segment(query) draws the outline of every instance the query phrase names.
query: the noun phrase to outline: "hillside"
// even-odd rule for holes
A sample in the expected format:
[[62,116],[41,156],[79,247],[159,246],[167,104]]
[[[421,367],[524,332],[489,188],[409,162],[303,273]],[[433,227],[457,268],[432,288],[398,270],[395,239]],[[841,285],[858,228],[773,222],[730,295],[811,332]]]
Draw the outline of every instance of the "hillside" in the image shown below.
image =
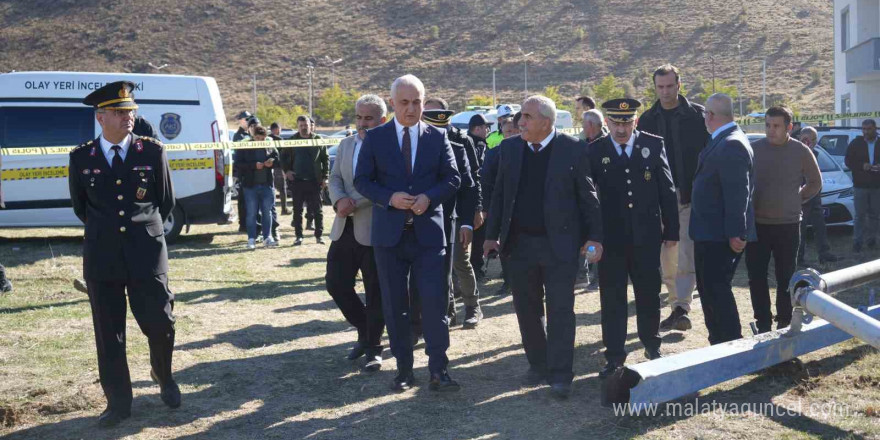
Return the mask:
[[532,92],[554,84],[569,98],[611,73],[635,85],[633,94],[641,98],[652,68],[668,60],[682,68],[685,87],[692,86],[696,75],[711,79],[714,61],[716,77],[736,85],[738,69],[737,42],[741,43],[743,83],[746,98],[761,101],[761,59],[767,58],[767,96],[785,96],[802,111],[829,111],[833,109],[832,1],[758,0],[735,2],[720,0],[657,0],[650,2],[614,0],[510,0],[505,2],[440,0],[374,0],[366,3],[343,0],[140,0],[5,0],[0,3],[0,71],[48,70],[154,72],[147,62],[170,64],[162,73],[208,75],[218,79],[228,115],[251,105],[252,75],[257,74],[258,90],[283,103],[307,103],[307,61],[318,65],[315,76],[317,90],[330,86],[330,71],[323,57],[345,58],[334,70],[341,87],[385,94],[392,79],[408,71],[422,77],[431,95],[441,95],[459,105],[475,94],[492,95],[492,67],[496,68],[499,99],[519,101],[523,95],[523,59],[517,47],[534,54],[528,60],[528,85]]

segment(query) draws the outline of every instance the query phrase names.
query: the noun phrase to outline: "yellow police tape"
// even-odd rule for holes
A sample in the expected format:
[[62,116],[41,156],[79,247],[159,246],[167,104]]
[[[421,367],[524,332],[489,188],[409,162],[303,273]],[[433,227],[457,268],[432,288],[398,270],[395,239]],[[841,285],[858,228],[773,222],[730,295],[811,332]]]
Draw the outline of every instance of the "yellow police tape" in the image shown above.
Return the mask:
[[[64,166],[59,166],[28,168],[24,168],[6,169],[2,170],[2,181],[64,178],[68,177],[68,166]],[[212,158],[203,158],[201,159],[169,159],[169,166],[172,171],[179,170],[192,170],[211,169],[215,166]],[[231,166],[227,166],[227,174],[231,173]]]
[[[794,122],[827,122],[836,120],[853,119],[861,119],[876,118],[880,117],[880,111],[876,111],[872,112],[858,112],[852,113],[828,114],[798,115],[794,117]],[[743,117],[736,120],[741,125],[750,125],[764,122],[764,118],[757,118]]]
[[[169,152],[212,150],[224,149],[228,150],[245,149],[301,147],[328,146],[334,146],[341,142],[341,138],[323,138],[321,139],[309,139],[253,142],[235,142],[193,143],[164,144],[165,150]],[[0,153],[4,156],[41,155],[67,154],[76,147],[72,146],[37,147],[5,148],[0,149]]]

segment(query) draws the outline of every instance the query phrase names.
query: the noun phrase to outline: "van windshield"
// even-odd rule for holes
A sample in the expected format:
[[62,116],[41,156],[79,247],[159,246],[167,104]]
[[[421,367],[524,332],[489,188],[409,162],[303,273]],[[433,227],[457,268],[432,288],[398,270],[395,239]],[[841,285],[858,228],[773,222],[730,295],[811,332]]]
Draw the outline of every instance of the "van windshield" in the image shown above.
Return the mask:
[[90,108],[38,107],[0,107],[0,146],[7,148],[46,146],[75,146],[95,137],[95,127],[94,110]]

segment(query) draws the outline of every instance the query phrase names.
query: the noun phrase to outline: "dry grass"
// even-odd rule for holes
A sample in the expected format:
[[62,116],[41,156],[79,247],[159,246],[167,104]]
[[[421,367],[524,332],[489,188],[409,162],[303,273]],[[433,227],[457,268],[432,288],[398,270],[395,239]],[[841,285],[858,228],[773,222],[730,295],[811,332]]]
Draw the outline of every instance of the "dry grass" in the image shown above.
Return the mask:
[[[773,404],[780,408],[837,403],[848,409],[850,414],[778,416],[724,414],[677,417],[665,416],[620,418],[600,406],[597,373],[602,364],[598,301],[596,293],[579,294],[576,303],[578,321],[574,395],[568,402],[553,401],[545,387],[522,388],[519,384],[526,367],[510,297],[487,297],[483,302],[486,319],[476,331],[451,331],[451,374],[464,385],[458,394],[438,396],[427,391],[426,358],[420,349],[416,359],[418,388],[399,395],[388,391],[395,364],[390,358],[378,374],[365,374],[343,357],[356,337],[323,288],[325,247],[308,240],[306,245],[295,249],[288,238],[282,248],[245,251],[243,237],[230,226],[198,227],[171,249],[171,288],[177,295],[178,336],[173,369],[184,394],[182,408],[171,412],[159,400],[157,387],[151,384],[145,339],[130,318],[128,351],[134,386],[134,416],[116,429],[99,432],[93,425],[104,404],[97,376],[90,315],[86,298],[72,289],[71,282],[80,270],[81,229],[25,229],[0,231],[0,259],[8,268],[16,290],[0,298],[0,434],[14,438],[208,438],[215,439],[280,438],[340,439],[357,438],[555,438],[806,438],[879,438],[880,353],[852,341],[802,357],[807,371],[772,371],[740,378],[702,392],[700,402]],[[693,313],[695,328],[686,334],[672,333],[664,335],[664,351],[672,353],[706,346],[706,333],[698,306]],[[735,282],[743,323],[752,320],[743,264]],[[630,362],[643,361],[633,318],[629,321]],[[834,248],[841,253],[849,249],[849,230],[833,231]],[[851,305],[865,303],[864,288],[840,296]],[[482,291],[493,292],[499,283],[495,279]],[[855,263],[849,258],[838,267]]]
[[[609,72],[629,82],[640,72],[670,61],[683,69],[683,84],[690,90],[697,75],[710,79],[714,60],[717,77],[735,85],[740,64],[737,42],[741,43],[743,86],[747,99],[761,99],[761,59],[767,58],[767,93],[787,96],[805,112],[829,112],[834,105],[832,81],[812,82],[810,68],[833,71],[833,2],[806,0],[740,0],[656,0],[648,3],[625,0],[513,0],[509,2],[440,0],[378,0],[367,2],[340,0],[191,0],[183,3],[176,0],[8,0],[0,3],[0,55],[0,72],[34,70],[154,72],[147,62],[171,64],[162,73],[203,75],[217,77],[228,116],[251,105],[251,77],[257,74],[259,90],[287,103],[295,99],[300,105],[307,103],[307,61],[317,64],[315,79],[318,91],[331,86],[324,56],[346,59],[334,71],[343,88],[385,94],[394,77],[411,72],[423,78],[430,94],[439,94],[457,105],[475,94],[492,95],[492,67],[497,68],[497,90],[501,101],[522,100],[523,64],[517,45],[536,54],[529,58],[529,89],[534,92],[554,84],[568,100],[579,94],[581,86],[596,85]],[[431,27],[438,27],[435,39]]]

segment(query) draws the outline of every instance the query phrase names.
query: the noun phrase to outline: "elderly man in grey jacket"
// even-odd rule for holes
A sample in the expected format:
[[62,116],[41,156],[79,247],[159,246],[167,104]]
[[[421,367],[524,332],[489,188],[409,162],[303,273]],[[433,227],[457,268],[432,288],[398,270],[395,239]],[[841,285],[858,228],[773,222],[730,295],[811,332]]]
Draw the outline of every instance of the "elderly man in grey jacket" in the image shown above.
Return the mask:
[[[336,159],[329,178],[329,191],[332,204],[336,213],[330,234],[331,243],[327,258],[326,282],[327,290],[347,320],[358,332],[358,341],[347,357],[350,361],[366,355],[366,361],[362,367],[367,371],[377,371],[381,368],[382,354],[381,338],[384,328],[380,286],[371,243],[372,203],[354,188],[354,176],[361,145],[368,129],[375,127],[385,122],[387,109],[383,100],[375,95],[364,95],[355,103],[357,133],[342,140],[338,148]],[[356,276],[359,269],[362,275],[366,296],[366,305],[361,301],[354,289]]]

